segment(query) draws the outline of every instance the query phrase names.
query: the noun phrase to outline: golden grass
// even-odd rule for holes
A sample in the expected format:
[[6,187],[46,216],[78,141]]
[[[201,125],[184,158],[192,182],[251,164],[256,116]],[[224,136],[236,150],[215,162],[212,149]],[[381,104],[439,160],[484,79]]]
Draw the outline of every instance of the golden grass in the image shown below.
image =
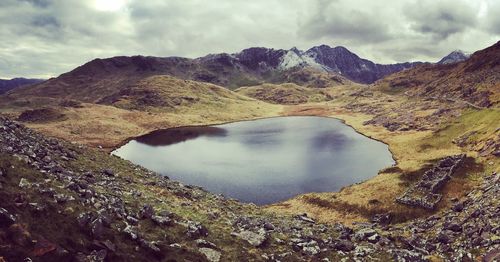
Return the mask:
[[44,123],[26,123],[27,126],[48,135],[95,147],[100,145],[104,148],[111,149],[119,145],[128,139],[148,133],[154,130],[175,127],[191,125],[207,125],[242,120],[276,116],[282,111],[282,107],[278,105],[273,105],[253,100],[249,101],[241,101],[233,103],[221,108],[215,106],[209,109],[201,107],[183,108],[174,113],[164,112],[150,112],[122,109],[111,106],[92,104],[84,104],[84,108],[70,108],[64,109],[63,113],[67,116],[66,120]]
[[[442,128],[436,131],[421,131],[391,132],[380,126],[362,125],[374,116],[345,109],[345,105],[352,102],[352,98],[345,96],[337,101],[326,103],[294,106],[286,107],[285,112],[289,115],[320,115],[341,119],[360,133],[388,144],[393,156],[397,162],[397,167],[383,170],[367,181],[343,188],[340,192],[324,193],[312,193],[299,196],[283,202],[268,206],[268,210],[293,214],[306,212],[322,222],[339,222],[348,223],[356,221],[367,221],[374,213],[389,212],[394,214],[397,222],[432,213],[425,210],[412,208],[396,203],[395,198],[401,194],[415,178],[410,176],[424,173],[422,169],[437,159],[456,154],[465,153],[477,161],[469,168],[467,173],[453,178],[443,190],[444,198],[438,206],[438,210],[449,205],[448,200],[452,198],[459,198],[473,186],[478,183],[479,176],[485,172],[498,171],[500,164],[497,159],[487,158],[478,158],[476,150],[484,145],[485,141],[495,136],[500,122],[500,115],[496,109],[479,111],[467,110],[459,117],[448,123],[444,124]],[[394,100],[392,95],[385,94],[381,97],[357,98],[357,102],[370,101],[379,108],[387,109],[389,114],[398,115],[397,111],[391,110],[405,104],[405,98]],[[460,148],[451,141],[457,137],[472,130],[477,131],[476,135],[471,138],[474,146]],[[414,114],[418,116],[428,116],[436,110],[423,109],[414,109]]]
[[[388,144],[398,166],[384,170],[365,182],[346,187],[339,192],[327,193],[312,193],[299,196],[284,202],[268,206],[266,210],[271,212],[296,213],[306,212],[322,222],[343,222],[366,221],[373,213],[390,211],[394,213],[399,221],[412,217],[428,214],[429,212],[400,205],[394,201],[408,186],[426,165],[442,157],[465,152],[486,167],[483,172],[498,171],[500,165],[497,159],[479,157],[477,151],[482,148],[487,140],[495,138],[500,118],[499,110],[464,111],[461,116],[445,123],[436,131],[418,131],[392,132],[381,126],[363,125],[364,122],[373,118],[374,114],[364,113],[358,108],[372,108],[394,118],[406,114],[422,118],[430,116],[436,111],[418,103],[417,98],[410,98],[401,95],[384,93],[371,89],[370,94],[360,95],[356,93],[367,90],[365,86],[354,85],[333,87],[321,90],[332,97],[332,101],[291,106],[274,105],[237,94],[213,85],[203,84],[166,77],[152,77],[141,82],[142,88],[151,91],[166,101],[175,102],[176,106],[155,108],[145,107],[142,111],[129,109],[135,98],[122,96],[116,105],[122,108],[106,105],[84,104],[83,108],[65,108],[63,112],[68,118],[63,121],[56,121],[42,124],[30,123],[29,126],[49,135],[92,146],[100,145],[109,149],[115,147],[129,138],[141,135],[158,129],[190,125],[207,125],[235,121],[285,115],[307,115],[332,117],[341,119],[360,133]],[[465,191],[476,183],[479,171],[474,171],[466,175],[454,178],[442,191],[447,195],[439,207],[445,207],[450,197],[460,197]],[[462,149],[451,142],[468,131],[478,131],[471,137],[472,143]],[[308,102],[316,101],[308,98]]]

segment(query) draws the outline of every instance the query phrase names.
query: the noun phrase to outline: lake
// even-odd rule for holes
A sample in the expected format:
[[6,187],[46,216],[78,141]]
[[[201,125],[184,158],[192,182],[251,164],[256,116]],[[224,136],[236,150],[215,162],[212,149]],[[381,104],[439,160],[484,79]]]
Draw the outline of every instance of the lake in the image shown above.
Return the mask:
[[297,117],[272,118],[201,127],[183,127],[156,131],[132,140],[112,153],[130,161],[184,183],[200,186],[214,193],[220,193],[244,202],[250,202],[261,205],[285,200],[302,193],[317,192],[335,192],[345,186],[360,182],[376,175],[380,169],[393,165],[394,161],[387,145],[359,134],[355,130],[336,119],[320,117]]

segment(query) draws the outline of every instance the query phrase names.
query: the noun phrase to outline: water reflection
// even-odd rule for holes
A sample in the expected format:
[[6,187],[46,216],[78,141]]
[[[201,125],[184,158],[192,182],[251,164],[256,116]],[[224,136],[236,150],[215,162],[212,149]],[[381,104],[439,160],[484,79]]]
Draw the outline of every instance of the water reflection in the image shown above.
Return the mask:
[[192,139],[202,136],[219,136],[223,137],[227,134],[226,130],[222,128],[210,126],[205,127],[189,127],[175,128],[155,131],[143,136],[134,139],[138,142],[152,146],[165,146],[186,141]]
[[281,117],[275,118],[240,122],[209,127],[195,127],[179,128],[154,132],[131,141],[113,153],[131,161],[186,183],[199,185],[213,192],[222,193],[245,202],[252,202],[258,204],[267,204],[287,199],[301,193],[314,192],[336,191],[344,186],[364,180],[376,174],[379,170],[394,163],[386,145],[358,134],[353,129],[334,119],[315,117]]

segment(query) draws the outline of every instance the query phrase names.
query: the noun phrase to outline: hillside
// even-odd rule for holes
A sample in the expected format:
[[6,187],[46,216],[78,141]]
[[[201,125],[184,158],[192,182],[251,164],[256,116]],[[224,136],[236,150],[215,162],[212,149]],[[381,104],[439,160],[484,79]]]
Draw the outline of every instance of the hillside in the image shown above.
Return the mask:
[[283,108],[279,105],[273,105],[241,95],[216,85],[206,83],[184,80],[169,76],[149,76],[125,87],[104,85],[96,87],[87,85],[76,88],[72,86],[49,86],[50,80],[38,86],[31,86],[0,97],[0,111],[24,122],[31,127],[50,135],[86,144],[108,148],[112,148],[130,138],[159,129],[187,125],[224,123],[237,120],[276,116]]
[[[336,74],[323,73],[317,68],[296,66],[270,74],[266,65],[279,66],[279,56],[263,49],[248,50],[238,60],[243,66],[237,71],[232,71],[232,55],[215,56],[211,71],[219,81],[231,79],[232,72],[244,72],[246,76],[265,76],[269,83],[245,85],[234,92],[218,85],[192,80],[192,68],[205,69],[193,60],[180,58],[123,57],[93,61],[61,76],[36,85],[20,88],[0,97],[0,112],[9,118],[0,117],[0,196],[3,201],[0,205],[0,258],[10,260],[28,256],[36,261],[98,260],[153,261],[233,261],[237,260],[272,261],[322,261],[360,260],[399,261],[457,260],[466,256],[474,261],[498,256],[498,206],[500,159],[498,92],[498,66],[499,44],[473,54],[467,61],[445,65],[422,65],[389,76],[369,86],[354,83]],[[338,192],[304,194],[283,202],[261,207],[215,195],[196,186],[183,185],[107,153],[130,139],[160,129],[183,126],[204,125],[269,117],[303,115],[330,117],[341,119],[360,133],[387,144],[397,164],[382,170],[366,181],[345,187]],[[221,69],[219,58],[227,62]],[[163,69],[174,73],[162,75]]]
[[15,78],[11,79],[0,79],[0,94],[6,93],[10,90],[23,86],[28,85],[39,83],[45,80],[40,79],[36,79],[18,78]]
[[273,84],[263,84],[258,86],[242,87],[237,89],[234,91],[243,95],[271,103],[288,105],[286,104],[301,104],[311,102],[319,102],[331,100],[332,98],[325,89],[309,88],[302,87],[291,83],[281,84],[277,85]]
[[[175,182],[118,158],[96,150],[47,138],[16,123],[0,117],[0,196],[3,201],[0,205],[0,255],[9,261],[28,256],[34,261],[113,261],[232,261],[241,259],[259,261],[282,259],[289,261],[308,261],[326,258],[338,260],[342,258],[368,260],[422,261],[430,255],[454,259],[464,252],[473,252],[474,257],[482,253],[484,257],[498,255],[490,247],[496,242],[497,228],[488,225],[494,225],[499,191],[498,175],[489,177],[466,198],[438,216],[390,226],[391,215],[381,214],[373,223],[350,226],[339,224],[321,224],[304,214],[292,216],[268,213],[253,205],[244,204],[207,192],[200,188]],[[468,241],[467,232],[481,230],[481,236],[474,235],[474,241]],[[325,201],[313,200],[324,205]]]
[[449,64],[423,65],[391,75],[374,84],[379,89],[391,92],[404,92],[410,96],[421,96],[433,99],[439,99],[457,101],[465,101],[479,107],[498,107],[500,100],[500,41],[494,45],[483,50],[475,52],[470,58],[462,62]]

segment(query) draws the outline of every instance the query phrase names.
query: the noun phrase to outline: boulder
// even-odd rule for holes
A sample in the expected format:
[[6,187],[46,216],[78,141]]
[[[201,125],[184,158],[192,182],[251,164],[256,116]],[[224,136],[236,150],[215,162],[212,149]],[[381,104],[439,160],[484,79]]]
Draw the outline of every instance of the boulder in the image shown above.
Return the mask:
[[206,257],[208,261],[213,262],[219,262],[221,257],[221,253],[219,251],[209,248],[203,248],[205,247],[201,248],[200,247],[199,252],[202,253]]
[[4,208],[0,208],[0,228],[4,227],[8,227],[16,222],[16,218],[5,209]]
[[268,237],[265,231],[261,230],[257,233],[250,231],[246,230],[237,234],[238,237],[247,242],[251,245],[255,247],[259,247],[263,246],[266,241],[267,241]]
[[152,217],[154,214],[154,210],[152,206],[147,204],[143,206],[139,213],[139,217],[143,219],[147,219],[152,218]]
[[357,240],[366,240],[370,237],[378,234],[377,233],[375,230],[374,230],[370,228],[363,228],[359,230],[354,234],[354,238]]
[[340,239],[334,243],[333,247],[337,250],[345,252],[349,252],[355,249],[355,246],[351,241],[343,239]]

